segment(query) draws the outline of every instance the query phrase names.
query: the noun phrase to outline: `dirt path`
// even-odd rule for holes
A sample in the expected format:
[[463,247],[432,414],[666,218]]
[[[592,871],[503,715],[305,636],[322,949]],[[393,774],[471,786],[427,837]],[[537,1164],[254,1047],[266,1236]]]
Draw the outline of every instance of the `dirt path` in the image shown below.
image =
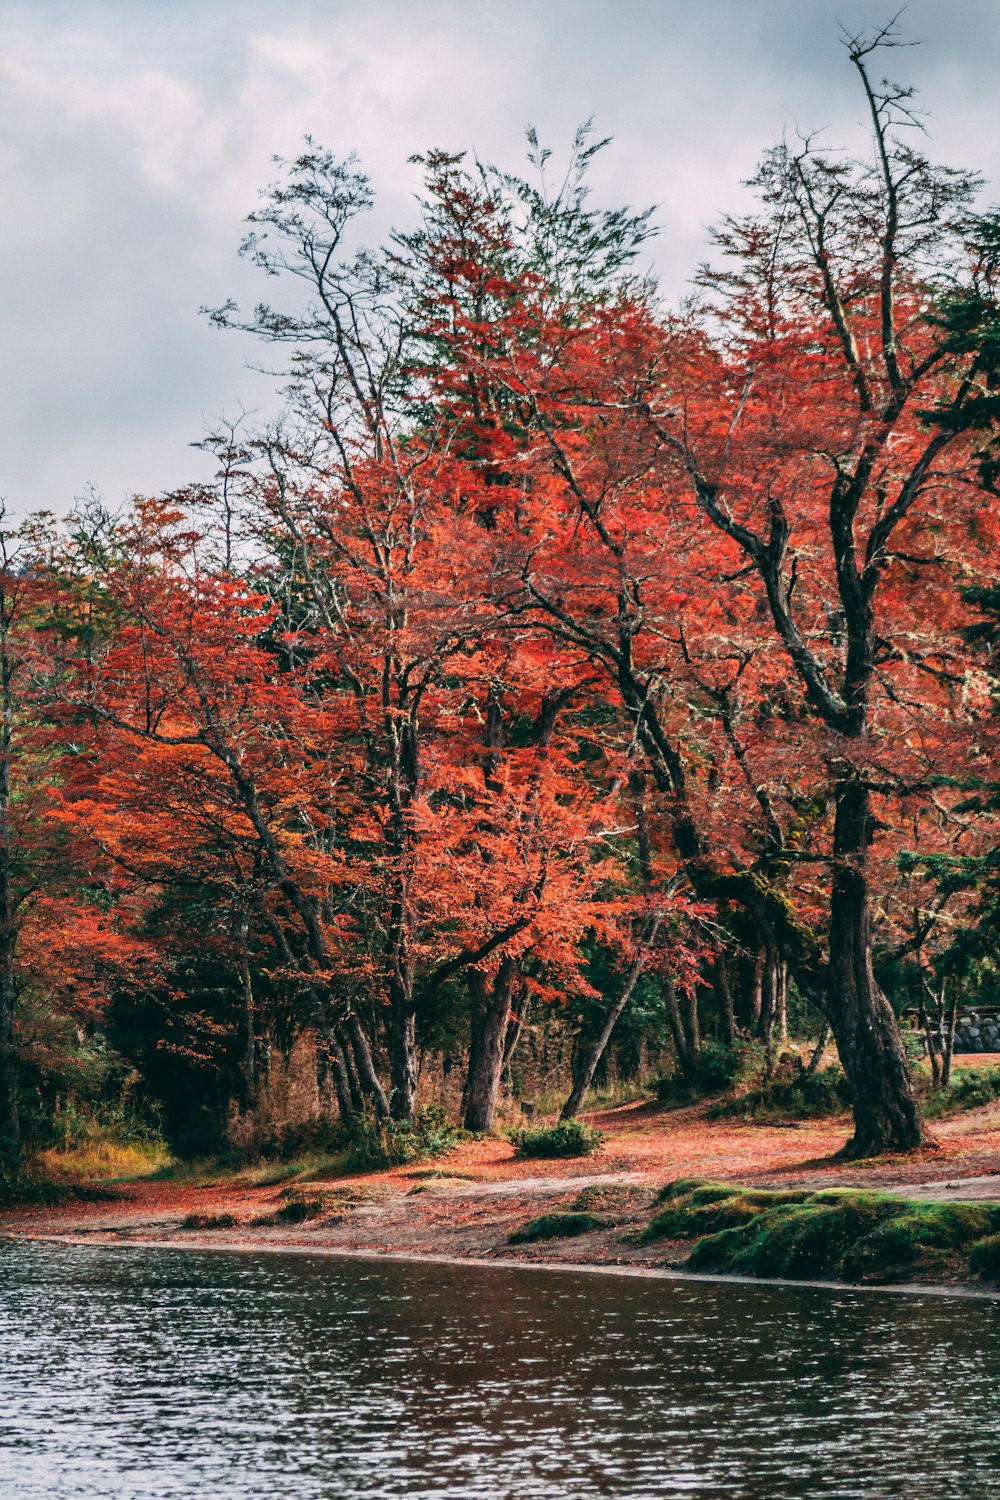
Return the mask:
[[[598,1155],[545,1165],[520,1158],[508,1142],[496,1138],[467,1142],[433,1164],[303,1183],[300,1192],[327,1195],[323,1215],[299,1225],[273,1221],[273,1215],[288,1202],[287,1187],[260,1187],[235,1179],[203,1185],[148,1181],[120,1185],[113,1201],[70,1201],[57,1206],[0,1210],[0,1235],[47,1235],[80,1242],[146,1240],[269,1248],[285,1246],[492,1258],[647,1267],[676,1265],[689,1247],[671,1242],[642,1245],[637,1239],[656,1191],[668,1180],[692,1175],[765,1186],[842,1186],[894,1188],[925,1197],[1000,1200],[1000,1105],[954,1118],[937,1126],[938,1144],[905,1159],[891,1158],[855,1166],[834,1159],[847,1134],[847,1120],[810,1122],[792,1127],[760,1126],[708,1119],[704,1104],[671,1111],[647,1102],[588,1117],[610,1137]],[[538,1213],[574,1207],[583,1189],[611,1221],[609,1227],[578,1237],[510,1247],[509,1233]],[[232,1217],[227,1227],[181,1227],[190,1215],[206,1218]]]

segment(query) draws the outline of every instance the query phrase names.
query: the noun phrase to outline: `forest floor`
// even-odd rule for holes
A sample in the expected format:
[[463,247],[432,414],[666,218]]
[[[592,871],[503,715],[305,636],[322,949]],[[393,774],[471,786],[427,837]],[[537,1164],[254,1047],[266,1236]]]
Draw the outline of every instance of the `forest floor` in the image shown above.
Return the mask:
[[[86,1243],[156,1242],[219,1247],[407,1254],[608,1267],[662,1268],[682,1266],[691,1243],[674,1241],[641,1242],[657,1190],[674,1178],[695,1177],[758,1187],[875,1188],[924,1199],[1000,1201],[1000,1102],[934,1122],[935,1144],[907,1157],[886,1157],[853,1164],[835,1158],[849,1133],[847,1117],[778,1125],[714,1118],[705,1101],[679,1109],[644,1100],[585,1116],[608,1137],[595,1155],[549,1162],[525,1159],[507,1140],[497,1137],[468,1139],[437,1160],[372,1172],[330,1176],[320,1171],[263,1185],[251,1173],[137,1180],[108,1186],[104,1200],[71,1198],[58,1204],[0,1208],[0,1236],[52,1237]],[[508,1235],[539,1214],[577,1209],[599,1212],[605,1225],[581,1236],[510,1245]],[[311,1199],[314,1218],[294,1224],[273,1217],[295,1199]]]

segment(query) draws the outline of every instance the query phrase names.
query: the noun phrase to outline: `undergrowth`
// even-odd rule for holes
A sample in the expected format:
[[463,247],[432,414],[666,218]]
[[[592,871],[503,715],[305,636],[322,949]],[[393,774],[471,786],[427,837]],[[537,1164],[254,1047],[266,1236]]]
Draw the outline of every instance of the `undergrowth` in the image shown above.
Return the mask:
[[445,1154],[457,1146],[461,1132],[448,1121],[444,1108],[438,1105],[431,1105],[408,1121],[382,1121],[367,1113],[356,1116],[344,1124],[341,1138],[346,1171],[375,1170],[402,1165]]
[[924,1114],[930,1118],[938,1118],[955,1113],[976,1109],[1000,1101],[1000,1067],[961,1068],[953,1073],[947,1088],[939,1089],[927,1097],[923,1104]]
[[530,1127],[510,1133],[511,1142],[526,1156],[541,1158],[558,1158],[588,1155],[599,1149],[606,1140],[606,1135],[586,1123],[576,1120],[566,1120],[551,1126]]

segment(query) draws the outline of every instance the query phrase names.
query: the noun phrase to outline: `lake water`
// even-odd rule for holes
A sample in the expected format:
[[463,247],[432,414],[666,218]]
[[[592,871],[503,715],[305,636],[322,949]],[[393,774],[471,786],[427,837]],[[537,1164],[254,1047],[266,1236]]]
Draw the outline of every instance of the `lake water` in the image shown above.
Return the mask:
[[0,1496],[31,1497],[197,1497],[201,1500],[352,1500],[356,1497],[433,1497],[437,1500],[590,1500],[596,1496],[813,1500],[817,1497],[994,1500],[1000,1495],[1000,1302],[889,1295],[306,1256],[0,1243]]

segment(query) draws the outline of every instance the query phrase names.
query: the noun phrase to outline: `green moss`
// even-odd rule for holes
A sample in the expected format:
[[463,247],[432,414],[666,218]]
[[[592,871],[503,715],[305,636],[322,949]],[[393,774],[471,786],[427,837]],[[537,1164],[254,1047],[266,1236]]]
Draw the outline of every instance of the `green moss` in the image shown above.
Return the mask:
[[932,1270],[946,1265],[970,1250],[972,1243],[1000,1227],[1000,1208],[989,1205],[945,1203],[913,1203],[906,1206],[909,1211],[897,1212],[847,1252],[843,1259],[843,1270],[850,1277],[861,1280],[894,1279],[897,1274],[917,1270]]
[[973,1245],[987,1246],[976,1252],[977,1266],[992,1264],[989,1237],[1000,1230],[1000,1204],[926,1202],[875,1191],[829,1190],[777,1192],[686,1180],[669,1185],[660,1198],[666,1201],[645,1230],[644,1239],[698,1237],[687,1264],[694,1270],[797,1279],[818,1277],[873,1282],[890,1281],[952,1267],[971,1257]]
[[991,1280],[1000,1280],[1000,1233],[995,1233],[977,1241],[971,1247],[969,1253],[969,1266],[973,1273]]
[[809,1196],[807,1191],[770,1192],[723,1184],[704,1183],[696,1179],[687,1179],[668,1185],[659,1196],[664,1205],[649,1223],[642,1237],[646,1241],[664,1238],[693,1238],[748,1224],[760,1215],[762,1210],[784,1202],[799,1203]]
[[575,1237],[607,1226],[609,1221],[600,1215],[584,1212],[567,1211],[544,1214],[529,1221],[508,1235],[508,1244],[518,1244],[556,1238]]

